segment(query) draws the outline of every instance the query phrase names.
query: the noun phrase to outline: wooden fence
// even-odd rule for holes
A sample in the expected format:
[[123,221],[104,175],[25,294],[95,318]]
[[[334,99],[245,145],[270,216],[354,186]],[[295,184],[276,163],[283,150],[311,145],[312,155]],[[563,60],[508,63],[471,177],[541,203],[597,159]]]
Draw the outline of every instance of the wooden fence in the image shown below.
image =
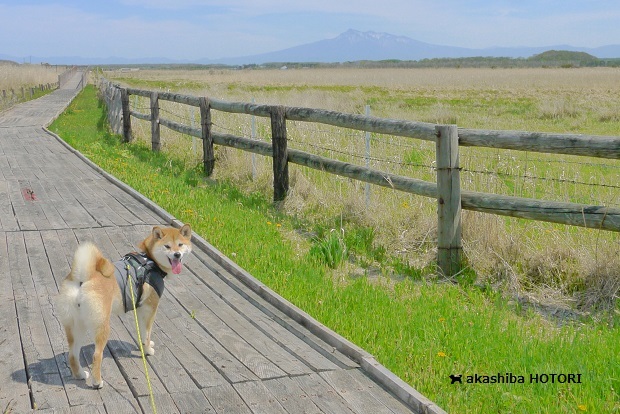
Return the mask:
[[[461,270],[461,209],[604,230],[620,231],[620,208],[548,201],[460,190],[459,145],[616,159],[620,159],[620,137],[463,129],[453,125],[442,125],[382,118],[306,108],[263,105],[239,102],[229,102],[207,98],[121,87],[101,78],[100,88],[108,108],[108,118],[113,129],[128,143],[132,139],[131,116],[151,122],[152,150],[160,150],[160,126],[188,135],[202,139],[204,154],[204,169],[207,176],[212,173],[215,163],[213,145],[218,144],[266,156],[273,157],[274,199],[276,203],[284,199],[288,190],[288,162],[365,182],[436,199],[438,208],[438,268],[445,276],[453,276]],[[437,182],[433,183],[381,171],[287,148],[287,120],[311,122],[359,130],[436,142]],[[212,131],[211,114],[213,110],[271,118],[272,143]],[[165,100],[200,108],[200,129],[159,117],[159,100]],[[150,114],[131,111],[129,103],[130,94],[150,98]]]
[[58,87],[57,83],[47,83],[45,84],[41,84],[34,86],[22,86],[16,90],[12,88],[8,90],[4,89],[0,91],[0,109],[4,109],[12,106],[16,104],[27,100],[32,99],[33,95],[38,91],[42,91],[54,89]]

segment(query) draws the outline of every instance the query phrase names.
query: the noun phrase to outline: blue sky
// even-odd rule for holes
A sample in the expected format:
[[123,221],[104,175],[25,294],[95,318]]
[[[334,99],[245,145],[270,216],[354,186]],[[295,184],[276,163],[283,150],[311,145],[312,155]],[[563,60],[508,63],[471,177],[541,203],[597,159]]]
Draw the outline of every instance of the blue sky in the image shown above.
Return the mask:
[[574,46],[593,47],[620,43],[620,0],[475,0],[471,1],[445,0],[130,0],[62,0],[52,1],[30,0],[0,0],[0,54],[19,57],[38,56],[124,57],[129,58],[164,57],[189,61],[204,58],[212,59],[260,54],[334,37],[349,29],[390,33],[429,43],[472,48],[499,46],[548,46],[566,44]]

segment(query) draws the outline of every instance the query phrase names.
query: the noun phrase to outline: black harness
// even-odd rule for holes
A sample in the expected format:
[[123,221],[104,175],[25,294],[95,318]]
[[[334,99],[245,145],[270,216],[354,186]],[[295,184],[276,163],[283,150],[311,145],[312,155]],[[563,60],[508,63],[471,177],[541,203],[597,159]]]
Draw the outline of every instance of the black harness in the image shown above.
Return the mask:
[[[144,283],[150,284],[157,293],[160,299],[164,291],[164,279],[167,274],[161,270],[157,264],[143,253],[137,253],[133,252],[126,255],[119,261],[113,263],[115,267],[115,276],[119,285],[123,299],[124,311],[128,312],[139,306],[143,290]],[[128,281],[131,281],[133,288],[135,302],[132,301],[131,288]]]

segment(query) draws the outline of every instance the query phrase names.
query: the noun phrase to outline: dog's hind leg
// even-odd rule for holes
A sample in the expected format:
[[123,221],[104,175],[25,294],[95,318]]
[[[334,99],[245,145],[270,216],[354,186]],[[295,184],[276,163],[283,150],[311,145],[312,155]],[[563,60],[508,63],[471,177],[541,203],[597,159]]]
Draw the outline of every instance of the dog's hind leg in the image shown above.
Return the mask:
[[72,374],[75,379],[87,379],[89,376],[88,371],[82,369],[80,362],[80,353],[83,343],[83,338],[81,338],[80,334],[74,331],[73,327],[70,325],[65,325],[65,330],[67,337],[69,348],[68,354],[69,364]]
[[108,340],[110,332],[110,326],[109,322],[105,322],[100,325],[95,334],[95,348],[93,357],[92,372],[92,381],[90,385],[95,389],[99,389],[103,387],[103,382],[101,374],[101,368],[103,357],[103,352]]

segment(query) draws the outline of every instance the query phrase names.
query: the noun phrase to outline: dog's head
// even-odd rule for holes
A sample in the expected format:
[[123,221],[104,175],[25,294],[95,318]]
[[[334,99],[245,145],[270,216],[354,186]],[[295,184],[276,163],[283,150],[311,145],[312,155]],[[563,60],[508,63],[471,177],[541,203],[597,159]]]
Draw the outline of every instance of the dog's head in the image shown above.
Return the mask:
[[191,252],[191,228],[189,224],[185,224],[181,229],[155,226],[149,236],[139,244],[139,248],[147,254],[164,272],[168,273],[179,274],[182,269],[182,262],[185,255]]

